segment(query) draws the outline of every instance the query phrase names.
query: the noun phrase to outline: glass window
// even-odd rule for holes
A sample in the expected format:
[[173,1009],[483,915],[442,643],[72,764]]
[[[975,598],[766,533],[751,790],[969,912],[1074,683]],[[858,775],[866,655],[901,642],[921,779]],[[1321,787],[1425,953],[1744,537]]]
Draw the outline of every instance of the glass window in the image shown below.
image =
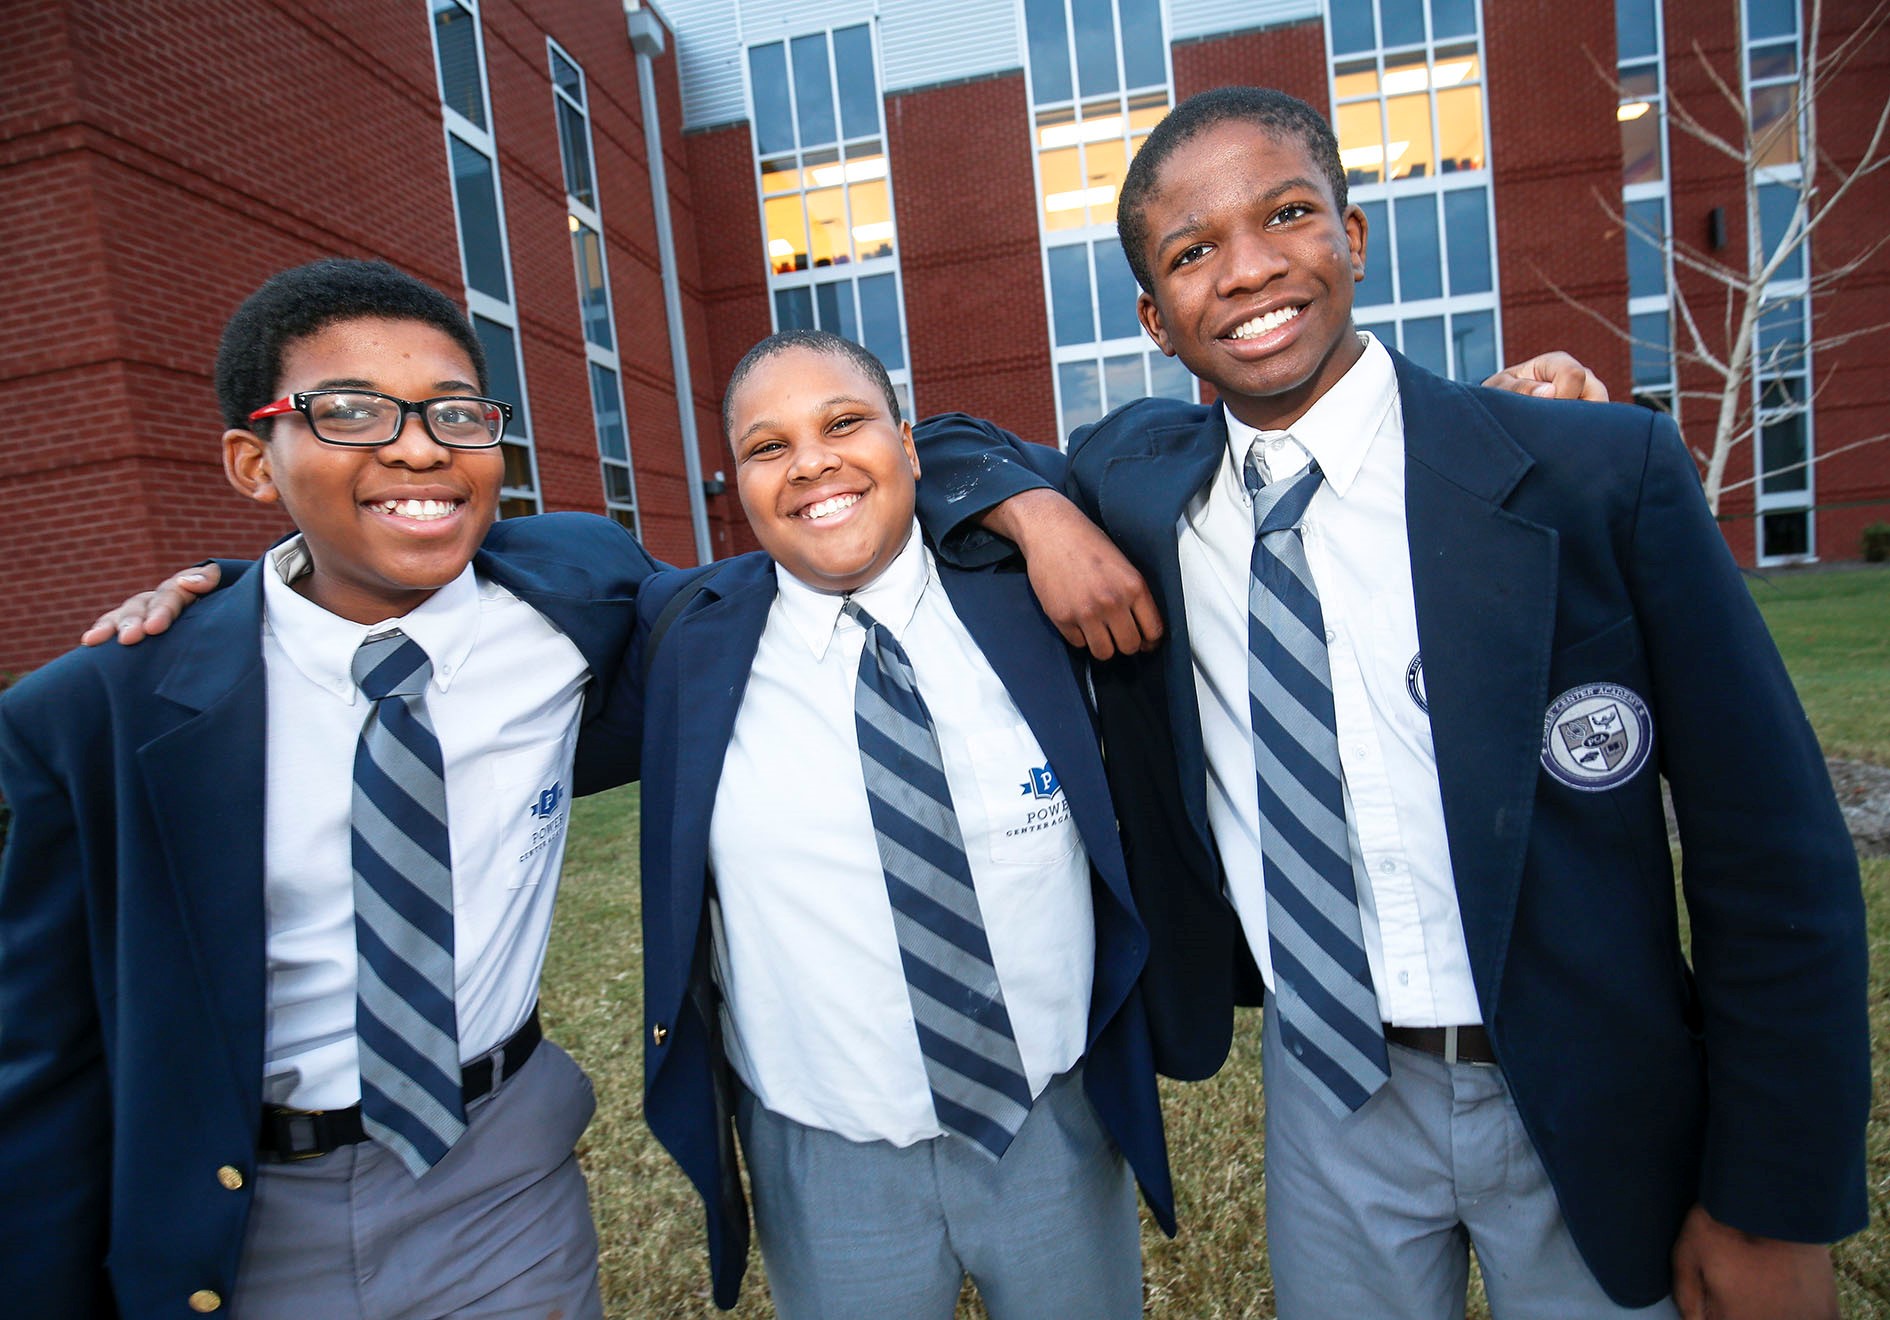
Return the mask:
[[1809,514],[1802,511],[1765,514],[1761,519],[1761,543],[1760,552],[1763,557],[1800,557],[1810,555]]
[[615,373],[596,363],[591,363],[589,367],[594,412],[600,456],[621,461],[628,461],[628,446],[619,381]]
[[[1761,226],[1762,259],[1768,262],[1789,230],[1799,199],[1799,190],[1796,186],[1783,184],[1761,184],[1758,197]],[[1789,260],[1780,267],[1774,278],[1784,280],[1802,279],[1805,273],[1804,246],[1801,242]]]
[[1103,373],[1106,410],[1113,410],[1147,395],[1145,354],[1137,353],[1107,356],[1103,362]]
[[1440,297],[1443,293],[1442,268],[1439,255],[1436,197],[1427,193],[1414,197],[1401,197],[1395,203],[1397,234],[1399,295],[1401,302]]
[[836,30],[833,34],[833,50],[838,90],[842,133],[848,139],[877,135],[880,131],[880,100],[873,59],[871,30],[867,24]]
[[1443,317],[1427,317],[1404,321],[1402,328],[1403,353],[1414,362],[1440,375],[1449,375],[1444,321]]
[[1631,375],[1635,387],[1666,384],[1673,379],[1670,350],[1668,312],[1662,311],[1630,315],[1631,355]]
[[1098,240],[1094,244],[1099,334],[1103,340],[1137,336],[1142,333],[1137,307],[1139,289],[1118,241]]
[[1165,46],[1159,0],[1118,0],[1121,29],[1125,85],[1131,88],[1166,84],[1168,79],[1165,56]]
[[442,102],[477,127],[485,128],[481,64],[478,49],[477,18],[456,0],[432,0],[433,25],[437,49]]
[[1796,164],[1799,158],[1799,132],[1796,82],[1754,88],[1751,92],[1753,146],[1761,168]]
[[1482,115],[1482,95],[1480,85],[1452,86],[1436,94],[1439,143],[1439,172],[1448,173],[1485,168],[1486,160]]
[[1066,101],[1073,97],[1069,59],[1068,37],[1063,0],[1025,0],[1025,16],[1033,95],[1038,104]]
[[1663,247],[1665,224],[1665,201],[1660,196],[1628,202],[1625,208],[1629,298],[1664,296],[1667,292],[1666,262]]
[[1749,51],[1750,78],[1754,81],[1795,77],[1797,70],[1796,40],[1787,40],[1766,45],[1754,46]]
[[1062,406],[1063,424],[1067,432],[1098,419],[1102,414],[1100,400],[1097,364],[1093,361],[1075,361],[1058,363],[1058,376]]
[[789,94],[785,46],[777,42],[750,48],[749,53],[751,95],[754,107],[753,127],[758,153],[769,155],[794,149],[793,115]]
[[[1390,179],[1423,178],[1436,173],[1436,163],[1431,141],[1431,102],[1427,93],[1389,98],[1386,103],[1387,119],[1386,152]],[[1393,72],[1387,69],[1387,83]]]
[[1329,25],[1333,51],[1338,54],[1375,50],[1378,46],[1372,0],[1329,0]]
[[1382,30],[1382,45],[1389,48],[1425,43],[1425,27],[1424,0],[1379,0],[1379,17]]
[[1766,494],[1808,490],[1809,472],[1804,411],[1796,410],[1767,421],[1761,426],[1761,491]]
[[1172,398],[1192,403],[1197,400],[1194,378],[1177,358],[1171,358],[1157,351],[1148,353],[1149,373],[1149,394],[1153,397]]
[[1747,41],[1758,41],[1770,37],[1796,35],[1798,25],[1797,0],[1745,0],[1747,27]]
[[496,299],[509,302],[510,295],[492,163],[482,152],[455,136],[448,139],[460,229],[462,258],[467,286]]
[[1655,56],[1658,52],[1658,13],[1655,0],[1615,0],[1615,11],[1617,46],[1617,61],[1624,62],[1638,58]]
[[571,220],[575,259],[579,288],[579,306],[587,342],[607,351],[614,349],[602,247],[598,233],[573,216]]
[[820,328],[857,343],[860,339],[854,305],[853,281],[841,280],[814,285],[814,293],[817,319]]
[[1454,295],[1492,292],[1493,284],[1487,193],[1485,188],[1448,190],[1442,194],[1451,291]]
[[891,273],[861,278],[858,283],[863,344],[891,371],[902,371],[906,366],[899,314],[897,280]]
[[1489,310],[1456,314],[1450,320],[1456,364],[1456,380],[1477,385],[1495,373],[1497,366],[1494,313]]
[[1477,11],[1477,0],[1431,0],[1432,35],[1434,40],[1474,36],[1476,31]]
[[1079,93],[1084,98],[1110,94],[1120,89],[1116,58],[1117,46],[1111,0],[1069,0],[1075,35],[1075,48]]
[[1794,369],[1802,362],[1806,350],[1804,316],[1805,305],[1801,300],[1793,299],[1772,305],[1761,312],[1757,328],[1757,357],[1755,366],[1761,375],[1779,374]]
[[1367,257],[1365,279],[1355,286],[1354,303],[1361,306],[1372,306],[1394,302],[1394,294],[1391,272],[1391,234],[1387,217],[1388,202],[1377,200],[1358,203],[1367,220]]
[[592,178],[592,166],[584,114],[569,103],[559,98],[556,103],[562,161],[567,192],[587,206],[595,206]]
[[[508,425],[508,438],[528,436],[530,429],[521,382],[515,336],[510,328],[475,312],[471,317],[475,331],[486,356],[489,387],[492,396],[513,405],[513,418]],[[507,482],[513,485],[530,485],[528,467],[527,479],[521,482]]]
[[793,85],[800,144],[803,148],[838,141],[826,36],[825,32],[795,38],[792,42]]
[[552,76],[555,87],[573,100],[581,109],[584,105],[584,90],[581,72],[567,59],[555,50],[551,50],[550,57]]
[[811,288],[803,286],[798,288],[780,289],[775,292],[775,305],[777,330],[816,329]]
[[1055,344],[1062,345],[1093,342],[1096,338],[1092,304],[1088,244],[1075,244],[1050,248],[1046,254],[1049,266]]

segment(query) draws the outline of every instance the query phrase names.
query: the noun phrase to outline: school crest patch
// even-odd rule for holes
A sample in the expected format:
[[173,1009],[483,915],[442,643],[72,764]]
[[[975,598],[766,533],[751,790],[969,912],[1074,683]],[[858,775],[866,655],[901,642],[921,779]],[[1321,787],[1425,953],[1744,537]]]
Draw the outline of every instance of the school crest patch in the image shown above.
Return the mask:
[[1422,711],[1428,713],[1428,702],[1425,688],[1422,655],[1420,653],[1413,656],[1406,670],[1405,679],[1408,694],[1416,706]]
[[1648,761],[1653,739],[1653,723],[1646,705],[1639,695],[1619,684],[1597,683],[1572,688],[1553,700],[1545,715],[1541,759],[1544,768],[1561,783],[1581,791],[1601,791],[1613,788],[1634,777]]

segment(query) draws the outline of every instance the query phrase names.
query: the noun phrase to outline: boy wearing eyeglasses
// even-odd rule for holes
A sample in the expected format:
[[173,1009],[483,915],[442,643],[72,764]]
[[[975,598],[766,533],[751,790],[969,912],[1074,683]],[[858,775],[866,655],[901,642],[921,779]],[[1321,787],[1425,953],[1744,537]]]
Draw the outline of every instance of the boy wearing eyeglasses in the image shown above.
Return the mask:
[[599,1316],[595,1235],[574,1147],[594,1108],[589,1081],[562,1050],[540,1040],[536,1001],[589,678],[619,666],[648,558],[625,530],[602,518],[561,514],[494,531],[508,405],[486,397],[482,347],[461,312],[439,292],[380,263],[326,260],[279,274],[248,300],[227,325],[216,369],[226,475],[240,494],[286,511],[297,531],[151,647],[80,650],[33,673],[0,702],[0,787],[15,816],[0,873],[0,1268],[21,1311],[68,1317],[236,1312],[244,1316],[503,1314]]

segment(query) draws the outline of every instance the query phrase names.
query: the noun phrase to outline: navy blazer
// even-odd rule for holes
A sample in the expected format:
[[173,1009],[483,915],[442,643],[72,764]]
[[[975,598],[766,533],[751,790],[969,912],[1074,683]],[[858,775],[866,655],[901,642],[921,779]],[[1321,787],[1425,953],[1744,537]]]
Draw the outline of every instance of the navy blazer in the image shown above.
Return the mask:
[[[0,786],[14,814],[0,873],[0,1188],[0,1277],[21,1314],[67,1317],[190,1315],[186,1299],[202,1288],[230,1295],[238,1267],[258,1158],[266,1003],[264,898],[265,668],[261,650],[262,574],[253,573],[189,609],[167,634],[131,648],[110,645],[75,651],[33,673],[0,698]],[[616,673],[632,634],[636,586],[655,565],[622,527],[591,515],[560,514],[496,525],[473,564],[543,613],[577,645],[599,679]],[[234,1190],[219,1181],[223,1165],[242,1175]]]
[[[1863,1134],[1870,1089],[1863,912],[1855,857],[1815,739],[1771,640],[1701,495],[1696,471],[1670,419],[1638,408],[1548,401],[1457,386],[1395,355],[1405,433],[1408,536],[1425,686],[1454,875],[1479,1003],[1518,1107],[1587,1264],[1617,1303],[1646,1306],[1671,1291],[1670,1248],[1692,1203],[1753,1234],[1805,1241],[1832,1241],[1864,1225]],[[1229,1049],[1232,1004],[1252,961],[1224,890],[1206,816],[1206,771],[1177,552],[1176,521],[1219,464],[1227,443],[1222,409],[1144,399],[1076,432],[1066,457],[957,414],[918,429],[929,489],[962,492],[948,509],[935,496],[927,510],[941,528],[1048,478],[1061,482],[1146,576],[1162,610],[1168,638],[1156,651],[1095,667],[1099,716],[1137,904],[1154,938],[1144,985],[1162,1071],[1193,1079],[1214,1073]],[[1548,710],[1559,695],[1599,682],[1629,688],[1646,706],[1654,745],[1649,769],[1601,791],[1576,790],[1544,769]],[[1659,778],[1670,783],[1680,825],[1693,959],[1683,956]],[[945,540],[969,563],[997,554],[989,536],[964,526]],[[1137,865],[1148,855],[1182,858],[1181,865]]]
[[[723,762],[776,587],[774,562],[759,552],[714,566],[654,575],[644,587],[636,645],[625,682],[633,685],[648,666],[643,751],[642,849],[647,1119],[704,1199],[715,1301],[733,1307],[746,1265],[749,1222],[737,1175],[729,1099],[733,1082],[720,1045],[718,1005],[705,945],[709,825]],[[1096,952],[1084,1078],[1090,1101],[1137,1176],[1151,1210],[1166,1232],[1174,1232],[1173,1202],[1152,1057],[1137,983],[1149,942],[1130,900],[1124,863],[1089,713],[1071,653],[1037,607],[1022,573],[966,573],[941,565],[939,575],[954,609],[998,674],[1059,775],[1092,865]],[[651,626],[677,592],[706,571],[715,574],[674,619],[651,657],[646,655]]]

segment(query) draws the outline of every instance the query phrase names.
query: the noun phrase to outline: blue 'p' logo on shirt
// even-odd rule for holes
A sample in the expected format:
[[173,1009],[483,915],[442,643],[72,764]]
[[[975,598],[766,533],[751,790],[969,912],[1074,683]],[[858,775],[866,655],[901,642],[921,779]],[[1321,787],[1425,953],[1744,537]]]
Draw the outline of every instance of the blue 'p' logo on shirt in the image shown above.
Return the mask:
[[555,814],[562,800],[563,794],[561,782],[554,782],[551,786],[541,791],[528,809],[534,818],[550,818]]
[[1052,766],[1048,763],[1029,770],[1029,781],[1019,786],[1021,793],[1030,795],[1039,800],[1046,800],[1054,797],[1060,790],[1060,782]]

